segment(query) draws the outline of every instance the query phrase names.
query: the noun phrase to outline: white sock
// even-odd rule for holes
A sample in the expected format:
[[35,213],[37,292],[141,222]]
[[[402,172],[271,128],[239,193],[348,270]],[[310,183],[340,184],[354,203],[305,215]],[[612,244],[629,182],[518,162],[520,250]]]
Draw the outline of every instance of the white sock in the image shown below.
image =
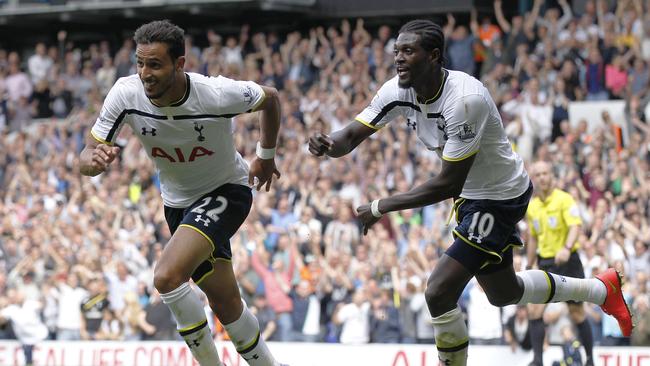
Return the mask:
[[450,311],[432,319],[434,330],[436,345],[438,352],[438,357],[442,364],[449,366],[465,366],[467,363],[467,353],[469,342],[468,331],[460,309],[458,306]]
[[187,281],[174,290],[168,293],[160,295],[163,302],[168,306],[175,318],[178,326],[178,331],[185,340],[193,355],[201,366],[222,366],[217,350],[208,325],[203,305],[199,297],[192,289]]
[[516,273],[522,279],[524,286],[524,292],[518,304],[526,304],[528,303],[541,304],[552,302],[575,301],[584,301],[600,305],[604,303],[607,292],[605,285],[599,279],[581,279],[562,276],[539,270],[529,270]]
[[250,366],[274,366],[278,365],[261,336],[258,320],[249,310],[245,303],[243,303],[243,311],[239,318],[235,321],[228,324],[223,325],[234,344],[237,351],[247,362]]

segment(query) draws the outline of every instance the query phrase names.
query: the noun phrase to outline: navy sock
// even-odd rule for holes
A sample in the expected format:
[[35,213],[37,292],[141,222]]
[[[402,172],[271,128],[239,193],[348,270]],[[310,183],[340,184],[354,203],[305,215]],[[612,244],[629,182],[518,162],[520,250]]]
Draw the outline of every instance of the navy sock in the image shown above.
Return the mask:
[[543,348],[545,336],[545,325],[542,319],[534,319],[529,321],[530,333],[534,356],[533,362],[537,365],[543,365]]
[[576,324],[578,330],[578,334],[581,341],[585,349],[586,355],[588,360],[593,359],[593,338],[591,326],[589,320],[585,319],[582,323]]

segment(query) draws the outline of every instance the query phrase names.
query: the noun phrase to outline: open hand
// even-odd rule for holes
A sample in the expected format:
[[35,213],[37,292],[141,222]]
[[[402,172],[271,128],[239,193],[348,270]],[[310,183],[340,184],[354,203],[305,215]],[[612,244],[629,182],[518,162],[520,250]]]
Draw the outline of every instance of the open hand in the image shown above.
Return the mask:
[[363,234],[366,235],[369,228],[377,222],[380,218],[374,216],[371,211],[370,204],[365,204],[360,206],[356,209],[358,218],[362,224],[363,230]]
[[274,159],[260,159],[258,156],[251,164],[249,172],[249,178],[248,182],[251,187],[255,184],[254,178],[258,179],[256,190],[258,191],[266,184],[266,189],[267,193],[270,189],[274,174],[278,180],[281,175],[276,167]]

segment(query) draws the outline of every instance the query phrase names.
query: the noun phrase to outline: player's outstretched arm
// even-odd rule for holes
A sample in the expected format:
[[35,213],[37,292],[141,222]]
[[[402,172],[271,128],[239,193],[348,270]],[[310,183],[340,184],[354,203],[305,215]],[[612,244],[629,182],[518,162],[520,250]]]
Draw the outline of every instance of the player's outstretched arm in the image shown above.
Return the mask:
[[99,142],[89,133],[86,139],[86,145],[80,155],[80,174],[88,176],[95,176],[105,171],[110,164],[117,156],[120,150],[120,148],[116,146],[111,146]]
[[319,133],[314,134],[309,140],[309,151],[316,156],[326,155],[337,158],[345,155],[353,150],[363,141],[378,130],[367,127],[361,123],[354,121],[341,130],[335,132],[330,135]]
[[277,139],[280,127],[281,110],[278,93],[276,89],[271,87],[261,86],[265,94],[264,100],[256,110],[261,111],[260,122],[260,143],[263,148],[275,148],[277,143]]
[[257,187],[258,192],[266,184],[266,191],[269,191],[274,175],[279,179],[281,174],[276,167],[274,159],[278,135],[280,127],[280,120],[281,112],[279,99],[277,90],[271,87],[261,86],[265,94],[265,99],[256,110],[261,111],[260,122],[260,139],[256,151],[256,157],[251,164],[249,172],[249,184],[254,185],[254,178],[258,178]]
[[451,161],[443,160],[442,169],[438,175],[406,192],[373,201],[372,203],[363,205],[357,208],[358,216],[363,225],[364,234],[366,234],[369,228],[384,214],[389,212],[425,206],[439,202],[449,198],[458,197],[462,191],[467,176],[475,158],[475,154],[459,161]]

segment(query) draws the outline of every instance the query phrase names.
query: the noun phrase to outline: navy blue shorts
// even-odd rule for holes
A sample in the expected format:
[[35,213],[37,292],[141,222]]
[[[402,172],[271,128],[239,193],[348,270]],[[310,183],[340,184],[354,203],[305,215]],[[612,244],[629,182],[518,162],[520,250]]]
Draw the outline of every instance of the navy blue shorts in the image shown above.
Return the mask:
[[210,242],[213,248],[210,258],[200,264],[192,275],[193,280],[198,283],[214,270],[212,263],[216,260],[231,260],[232,256],[230,244],[230,238],[234,235],[245,220],[250,210],[252,203],[252,195],[251,188],[243,185],[235,184],[224,184],[200,198],[187,208],[175,208],[164,206],[165,217],[171,233],[175,233],[179,226],[188,226],[200,233]]
[[445,253],[460,262],[473,274],[483,274],[492,273],[512,265],[512,247],[522,247],[523,243],[516,229],[517,223],[524,218],[533,192],[532,182],[527,191],[520,196],[510,200],[476,200],[460,198],[455,203],[458,226],[453,230],[454,242]]

